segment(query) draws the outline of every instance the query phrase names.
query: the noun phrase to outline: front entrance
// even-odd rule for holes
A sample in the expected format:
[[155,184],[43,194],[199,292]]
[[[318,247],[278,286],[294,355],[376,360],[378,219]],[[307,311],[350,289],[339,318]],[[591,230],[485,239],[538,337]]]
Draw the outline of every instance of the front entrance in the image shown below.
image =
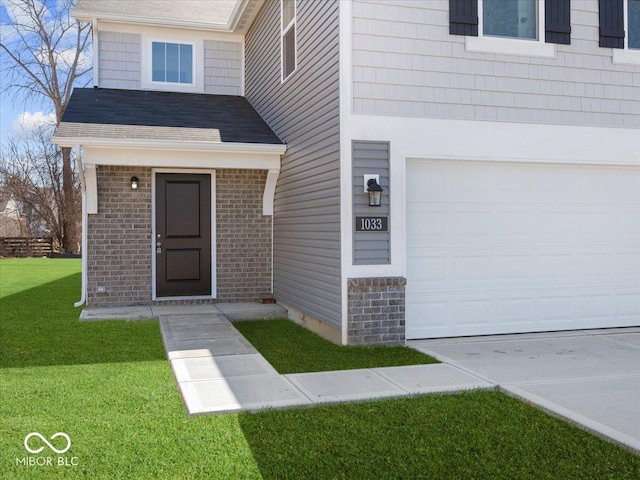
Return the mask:
[[156,214],[156,248],[155,252],[156,262],[156,297],[199,296],[208,296],[212,295],[211,204],[211,174],[186,174],[156,173]]

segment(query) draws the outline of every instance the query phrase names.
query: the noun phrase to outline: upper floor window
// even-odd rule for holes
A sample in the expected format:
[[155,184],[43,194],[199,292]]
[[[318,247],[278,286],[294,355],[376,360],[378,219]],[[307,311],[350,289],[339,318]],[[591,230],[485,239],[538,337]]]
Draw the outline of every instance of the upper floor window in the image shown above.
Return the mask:
[[449,0],[450,35],[465,35],[465,46],[468,51],[489,53],[549,57],[555,57],[555,44],[570,44],[571,23],[570,18],[570,0]]
[[193,69],[194,61],[193,55],[194,51],[193,45],[152,41],[152,82],[160,82],[186,84],[190,85],[194,83],[193,79],[194,75]]
[[296,0],[281,0],[281,71],[282,81],[286,80],[296,69],[297,64],[296,28]]

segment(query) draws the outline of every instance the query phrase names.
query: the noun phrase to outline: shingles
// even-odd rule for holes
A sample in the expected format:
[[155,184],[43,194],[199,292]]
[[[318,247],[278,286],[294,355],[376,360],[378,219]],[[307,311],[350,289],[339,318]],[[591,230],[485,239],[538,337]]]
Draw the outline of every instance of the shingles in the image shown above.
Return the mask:
[[155,127],[181,129],[186,133],[194,129],[215,130],[220,134],[216,141],[238,143],[283,144],[280,140],[245,98],[237,96],[141,91],[136,90],[98,89],[74,89],[62,120],[62,124],[82,124],[122,126]]

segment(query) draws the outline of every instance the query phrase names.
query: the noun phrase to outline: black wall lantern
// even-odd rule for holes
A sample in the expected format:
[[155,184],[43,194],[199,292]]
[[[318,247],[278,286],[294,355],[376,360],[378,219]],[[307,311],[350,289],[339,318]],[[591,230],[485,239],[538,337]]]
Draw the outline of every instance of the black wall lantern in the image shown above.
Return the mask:
[[369,206],[373,206],[378,207],[381,205],[381,194],[383,190],[381,186],[377,182],[375,178],[370,178],[367,182],[367,190],[369,202]]
[[132,176],[130,180],[131,182],[131,189],[133,190],[137,190],[138,188],[139,181],[138,177],[134,176]]

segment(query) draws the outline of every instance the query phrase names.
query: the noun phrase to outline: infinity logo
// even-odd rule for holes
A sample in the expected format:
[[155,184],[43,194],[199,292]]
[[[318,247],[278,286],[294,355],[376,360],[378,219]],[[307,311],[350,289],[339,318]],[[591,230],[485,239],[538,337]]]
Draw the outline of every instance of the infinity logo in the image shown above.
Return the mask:
[[28,443],[30,438],[35,436],[39,438],[53,451],[58,454],[64,454],[69,450],[71,446],[71,442],[70,438],[66,433],[60,432],[56,433],[50,437],[50,440],[53,440],[58,437],[63,437],[67,440],[67,445],[65,449],[60,450],[56,448],[43,436],[37,432],[32,432],[27,435],[24,440],[24,445],[26,450],[34,455],[43,451],[45,447],[43,445],[37,449],[31,449]]

